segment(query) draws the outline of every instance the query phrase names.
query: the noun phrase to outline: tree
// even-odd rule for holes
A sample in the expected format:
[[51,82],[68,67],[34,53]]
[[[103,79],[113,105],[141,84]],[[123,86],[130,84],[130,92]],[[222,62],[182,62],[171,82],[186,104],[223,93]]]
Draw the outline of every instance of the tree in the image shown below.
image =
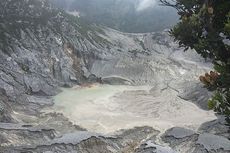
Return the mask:
[[214,91],[213,97],[209,100],[208,104],[209,108],[213,109],[219,114],[226,116],[226,121],[230,127],[230,0],[160,0],[163,5],[174,7],[177,10],[180,17],[180,21],[175,27],[171,29],[170,34],[178,41],[180,46],[185,48],[185,51],[190,48],[196,50],[196,52],[205,58],[211,59],[214,65],[215,72],[206,73],[204,76],[200,76],[200,79],[208,89]]

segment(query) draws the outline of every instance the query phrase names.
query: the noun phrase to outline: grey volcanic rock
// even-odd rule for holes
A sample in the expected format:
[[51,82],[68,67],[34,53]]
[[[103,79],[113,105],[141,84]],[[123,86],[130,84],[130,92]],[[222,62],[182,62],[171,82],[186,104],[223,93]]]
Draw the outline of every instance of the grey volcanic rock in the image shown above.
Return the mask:
[[195,147],[195,143],[197,139],[198,135],[193,131],[182,128],[172,128],[165,132],[165,134],[161,137],[164,142],[169,144],[170,147],[179,152],[187,153],[191,153],[194,149]]
[[[218,120],[204,125],[196,132],[180,128],[175,128],[166,132],[160,139],[159,132],[150,127],[138,127],[133,129],[120,131],[112,135],[106,135],[89,132],[71,122],[61,114],[55,113],[41,112],[41,109],[53,104],[51,97],[59,92],[58,87],[72,87],[73,85],[91,82],[105,82],[111,84],[117,84],[148,85],[154,87],[147,95],[149,107],[156,106],[151,99],[159,97],[166,93],[186,102],[192,101],[203,108],[203,104],[209,93],[202,88],[194,78],[205,72],[210,70],[211,64],[205,61],[193,51],[184,53],[166,32],[159,33],[133,34],[124,33],[104,27],[86,24],[82,21],[59,10],[53,8],[44,0],[1,0],[0,7],[0,132],[0,152],[9,153],[16,152],[56,152],[60,153],[69,152],[95,153],[100,152],[161,152],[172,153],[176,151],[186,153],[194,152],[206,153],[214,141],[204,142],[207,138],[220,140],[220,144],[213,147],[219,151],[228,152],[228,142],[225,138],[229,135],[223,123]],[[132,112],[136,109],[127,103],[125,107]],[[157,139],[169,144],[171,148],[158,143]],[[144,94],[142,91],[128,93],[128,95]],[[134,112],[140,115],[147,115],[142,112]],[[137,99],[137,104],[142,103]],[[173,100],[172,104],[178,102]],[[201,93],[196,92],[198,89]]]
[[9,122],[13,120],[10,114],[11,114],[12,111],[8,103],[9,99],[6,95],[4,90],[1,90],[0,88],[0,122]]
[[228,138],[226,139],[230,139],[230,131],[229,127],[226,126],[227,122],[226,124],[225,117],[221,116],[218,116],[218,119],[213,121],[207,122],[202,124],[198,130],[199,132],[204,133],[210,133],[216,135],[222,136]]
[[173,128],[166,131],[162,138],[163,141],[170,144],[170,148],[171,147],[177,151],[179,151],[185,153],[215,153],[228,153],[230,149],[229,146],[230,146],[229,135],[228,127],[221,125],[225,123],[224,118],[220,117],[219,119],[214,121],[208,122],[203,124],[199,130],[197,132],[182,128]]
[[211,98],[211,92],[210,92],[200,83],[194,82],[190,82],[188,83],[183,83],[182,88],[182,90],[180,90],[179,97],[185,100],[190,101],[194,103],[199,106],[199,107],[203,109],[208,110],[208,99]]
[[70,133],[66,134],[60,137],[61,138],[57,138],[53,140],[52,140],[51,144],[47,144],[49,145],[54,144],[71,144],[75,145],[81,142],[81,141],[86,140],[92,137],[97,137],[100,135],[98,134],[85,131],[78,131],[80,132]]
[[171,129],[167,131],[166,131],[165,135],[168,137],[172,136],[173,137],[180,139],[183,138],[188,137],[195,134],[195,132],[191,130],[178,127],[175,127]]
[[135,128],[130,130],[122,131],[112,136],[103,136],[99,134],[96,134],[85,131],[80,131],[73,133],[68,133],[63,135],[63,136],[49,140],[50,139],[45,140],[41,144],[36,146],[32,145],[20,147],[12,147],[4,148],[3,146],[3,151],[8,153],[9,152],[31,152],[29,151],[38,152],[48,152],[48,151],[61,153],[74,152],[78,152],[87,153],[85,152],[96,153],[101,152],[105,153],[128,152],[134,152],[135,148],[140,144],[143,139],[145,139],[151,135],[152,137],[156,136],[159,132],[149,127],[141,127],[139,128]]
[[230,140],[229,140],[226,138],[219,136],[207,133],[203,133],[205,134],[201,134],[198,138],[198,139],[197,143],[201,145],[208,151],[214,150],[217,151],[222,149],[227,152],[228,151],[230,151]]
[[120,77],[116,76],[118,77],[114,76],[109,76],[111,77],[106,77],[102,78],[102,83],[114,85],[131,85],[134,83],[132,81],[125,78]]
[[[198,76],[197,77],[205,71],[209,71],[211,64],[204,61],[200,56],[195,53],[195,51],[191,51],[184,53],[182,49],[178,49],[178,45],[173,42],[172,38],[168,36],[167,32],[159,33],[137,34],[127,34],[123,33],[110,29],[104,29],[105,35],[99,35],[110,42],[115,46],[107,52],[100,55],[101,59],[94,62],[90,68],[90,72],[94,73],[97,77],[105,77],[118,76],[125,79],[130,80],[136,85],[151,85],[162,84],[169,85],[169,88],[174,86],[170,86],[179,83],[181,84],[193,81],[192,85],[198,82],[194,82],[194,77]],[[139,42],[143,42],[141,46]],[[178,87],[183,88],[184,86]]]
[[143,147],[138,148],[138,150],[134,153],[177,153],[177,152],[168,147],[166,147],[158,145],[155,144],[150,141],[148,141],[143,145],[141,146]]

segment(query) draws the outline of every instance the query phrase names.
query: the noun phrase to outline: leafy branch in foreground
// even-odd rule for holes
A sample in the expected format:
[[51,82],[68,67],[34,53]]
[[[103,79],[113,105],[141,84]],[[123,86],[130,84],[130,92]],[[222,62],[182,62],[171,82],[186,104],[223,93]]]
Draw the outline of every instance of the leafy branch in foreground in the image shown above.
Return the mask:
[[178,41],[180,46],[185,48],[185,50],[191,49],[195,49],[202,57],[211,59],[214,65],[215,72],[206,73],[205,75],[200,77],[200,79],[209,90],[215,91],[213,96],[211,100],[209,100],[208,107],[215,110],[218,114],[225,115],[228,125],[230,125],[230,1],[228,0],[160,0],[162,4],[168,6],[173,7],[177,10],[180,17],[180,21],[172,30],[171,28],[170,34]]

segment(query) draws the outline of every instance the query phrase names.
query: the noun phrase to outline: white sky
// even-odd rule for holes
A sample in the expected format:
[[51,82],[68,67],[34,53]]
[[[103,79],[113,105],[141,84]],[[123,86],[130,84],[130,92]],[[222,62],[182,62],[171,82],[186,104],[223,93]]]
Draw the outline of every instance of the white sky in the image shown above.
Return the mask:
[[156,5],[157,4],[157,0],[140,0],[140,2],[137,8],[137,11],[141,11],[149,7],[152,7]]

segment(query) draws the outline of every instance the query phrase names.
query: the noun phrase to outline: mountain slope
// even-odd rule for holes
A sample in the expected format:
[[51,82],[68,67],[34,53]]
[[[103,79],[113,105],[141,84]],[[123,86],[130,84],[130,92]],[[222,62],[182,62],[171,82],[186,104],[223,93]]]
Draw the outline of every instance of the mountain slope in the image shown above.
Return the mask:
[[0,50],[0,60],[1,77],[0,82],[2,91],[4,91],[7,96],[11,98],[11,101],[17,101],[17,103],[26,103],[30,101],[27,96],[34,98],[32,95],[43,96],[49,96],[54,94],[57,85],[65,86],[69,86],[74,83],[80,83],[86,79],[83,74],[82,67],[86,66],[91,57],[95,56],[91,50],[101,50],[108,43],[103,39],[96,35],[97,28],[96,27],[92,30],[93,27],[87,26],[76,19],[61,11],[53,9],[46,1],[28,0],[19,1],[15,0],[3,0],[1,3],[1,19],[0,29],[1,33]]
[[74,14],[74,12],[82,18],[90,23],[102,24],[111,28],[126,32],[148,32],[161,31],[172,26],[177,22],[178,18],[175,10],[171,8],[160,6],[160,2],[157,0],[149,0],[145,1],[137,0],[50,0],[54,5],[60,8],[64,9],[70,13]]

